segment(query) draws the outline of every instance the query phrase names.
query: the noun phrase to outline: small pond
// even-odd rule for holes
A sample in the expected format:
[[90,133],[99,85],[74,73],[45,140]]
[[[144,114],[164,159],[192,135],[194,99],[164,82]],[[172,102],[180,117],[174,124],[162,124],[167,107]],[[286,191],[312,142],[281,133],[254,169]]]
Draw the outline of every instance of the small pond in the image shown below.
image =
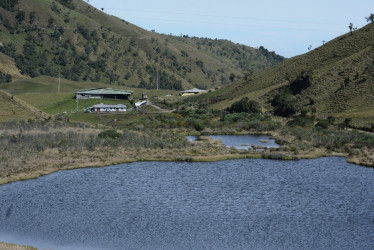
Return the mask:
[[[228,147],[234,147],[238,149],[250,149],[252,144],[258,146],[260,146],[270,148],[278,148],[279,146],[275,141],[274,139],[270,139],[269,136],[263,135],[207,135],[211,138],[215,140],[220,140]],[[187,136],[188,141],[196,141],[198,138],[198,136]]]

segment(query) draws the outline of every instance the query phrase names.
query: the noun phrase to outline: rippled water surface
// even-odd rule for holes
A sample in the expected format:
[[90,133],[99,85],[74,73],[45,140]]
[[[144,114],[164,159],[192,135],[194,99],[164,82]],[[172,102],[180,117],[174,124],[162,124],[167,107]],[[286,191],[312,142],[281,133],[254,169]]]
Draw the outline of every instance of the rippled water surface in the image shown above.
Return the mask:
[[14,242],[43,248],[64,249],[250,249],[374,249],[374,170],[345,163],[345,158],[322,158],[313,160],[289,161],[256,160],[252,159],[234,160],[211,163],[159,162],[142,162],[99,168],[63,171],[39,178],[0,186],[0,241]]
[[[213,139],[217,140],[221,140],[227,147],[234,147],[238,149],[247,149],[251,148],[251,145],[261,146],[271,148],[278,148],[279,146],[275,141],[274,139],[270,139],[269,136],[263,135],[207,135]],[[198,136],[187,136],[188,141],[194,141],[198,139]]]

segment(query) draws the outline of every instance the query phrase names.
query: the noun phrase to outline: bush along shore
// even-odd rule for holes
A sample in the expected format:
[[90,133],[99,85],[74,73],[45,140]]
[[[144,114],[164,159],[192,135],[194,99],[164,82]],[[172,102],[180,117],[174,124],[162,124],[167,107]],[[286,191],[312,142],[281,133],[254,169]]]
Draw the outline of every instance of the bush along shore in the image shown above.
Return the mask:
[[[85,167],[96,167],[136,161],[212,161],[241,158],[257,158],[291,160],[296,160],[302,158],[314,158],[324,156],[341,156],[348,157],[348,161],[357,164],[368,166],[374,166],[374,134],[367,132],[361,132],[354,130],[338,129],[333,126],[325,128],[318,126],[305,126],[303,122],[291,120],[285,121],[264,114],[230,113],[225,112],[214,115],[212,112],[204,113],[197,109],[186,114],[165,114],[152,118],[142,119],[143,123],[129,124],[125,127],[113,129],[98,129],[85,124],[71,123],[64,121],[28,121],[4,123],[0,124],[0,184],[21,180],[33,178],[61,170]],[[274,136],[282,147],[269,149],[253,150],[240,150],[233,148],[227,148],[221,141],[217,141],[207,138],[190,143],[185,136],[191,134],[201,135],[208,134],[252,134],[264,133]]]
[[209,158],[225,159],[233,156],[232,149],[228,149],[221,143],[202,142],[198,143],[189,143],[185,136],[175,132],[167,131],[157,131],[145,130],[141,131],[131,130],[103,130],[91,128],[81,124],[68,125],[63,122],[44,122],[31,121],[25,122],[4,123],[0,125],[0,149],[2,153],[0,161],[0,185],[13,181],[32,178],[64,169],[102,166],[137,161],[182,161],[205,160]]

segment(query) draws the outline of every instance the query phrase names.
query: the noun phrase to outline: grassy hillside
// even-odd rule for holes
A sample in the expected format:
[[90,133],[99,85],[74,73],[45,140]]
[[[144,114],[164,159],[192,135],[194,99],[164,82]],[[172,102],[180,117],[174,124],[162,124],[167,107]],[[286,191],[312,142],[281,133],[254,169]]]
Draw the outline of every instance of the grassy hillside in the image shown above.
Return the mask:
[[194,87],[208,88],[226,85],[239,78],[248,72],[254,72],[273,65],[285,59],[263,48],[257,49],[223,40],[219,40],[161,35],[154,32],[149,32],[114,16],[110,16],[81,0],[10,0],[0,6],[0,52],[14,60],[0,67],[1,72],[8,73],[17,79],[18,75],[17,67],[24,76],[35,77],[41,75],[46,75],[56,77],[61,70],[62,77],[76,81],[90,81],[134,87],[156,88],[157,78],[161,89],[185,89]]
[[[361,29],[341,36],[310,52],[284,61],[278,65],[257,73],[249,75],[229,86],[198,98],[209,103],[213,108],[224,108],[246,96],[261,103],[267,110],[272,110],[271,102],[276,95],[283,91],[289,91],[305,109],[316,111],[318,115],[324,116],[333,115],[344,118],[352,118],[366,122],[374,122],[374,71],[374,24],[369,24]],[[309,79],[305,82],[301,81],[303,75]]]
[[22,100],[4,91],[0,90],[0,101],[1,105],[0,114],[0,123],[5,122],[17,120],[35,119],[44,118],[48,118],[48,115],[41,111],[28,104]]

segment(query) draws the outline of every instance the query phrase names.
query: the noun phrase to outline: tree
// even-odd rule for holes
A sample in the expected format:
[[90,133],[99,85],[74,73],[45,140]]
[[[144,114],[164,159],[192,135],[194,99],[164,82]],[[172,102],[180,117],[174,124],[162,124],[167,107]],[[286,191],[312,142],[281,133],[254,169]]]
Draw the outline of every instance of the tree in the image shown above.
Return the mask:
[[368,23],[370,21],[372,24],[374,21],[374,14],[372,13],[368,16],[370,17],[365,17]]
[[352,118],[345,118],[344,122],[343,123],[345,127],[350,127],[352,124]]
[[4,73],[3,74],[0,70],[0,84],[3,83],[7,83],[12,81],[12,76],[8,74]]
[[287,117],[291,116],[295,114],[300,111],[300,106],[295,96],[291,95],[290,93],[286,91],[282,91],[280,94],[276,95],[274,99],[272,101],[272,106],[275,107],[274,112],[275,115]]
[[18,11],[17,15],[15,17],[17,21],[18,24],[22,23],[24,21],[25,17],[25,12],[23,11]]
[[18,3],[18,0],[5,0],[7,1],[2,0],[1,2],[0,0],[0,7],[1,7],[9,11],[12,11],[14,9],[15,5],[19,4]]
[[351,35],[353,34],[353,23],[350,23],[348,27],[349,27]]
[[29,17],[30,21],[29,19],[30,24],[33,24],[34,20],[35,22],[36,17],[36,13],[37,12],[34,11],[30,12]]
[[312,73],[307,71],[304,71],[291,83],[289,88],[292,94],[295,95],[299,94],[302,91],[306,89],[311,86],[312,77]]
[[73,0],[56,0],[61,4],[66,7],[70,9],[74,9],[75,7],[73,3]]
[[249,98],[247,97],[245,97],[238,101],[233,103],[227,110],[228,111],[232,113],[239,113],[243,112],[248,113],[261,113],[261,107],[258,102],[257,102],[253,100],[249,100]]
[[49,28],[52,27],[53,22],[54,24],[54,20],[51,16],[48,20],[48,26]]
[[312,45],[309,45],[308,50],[311,51],[312,47]]
[[234,73],[231,73],[229,77],[230,81],[233,82],[235,80],[236,76]]

